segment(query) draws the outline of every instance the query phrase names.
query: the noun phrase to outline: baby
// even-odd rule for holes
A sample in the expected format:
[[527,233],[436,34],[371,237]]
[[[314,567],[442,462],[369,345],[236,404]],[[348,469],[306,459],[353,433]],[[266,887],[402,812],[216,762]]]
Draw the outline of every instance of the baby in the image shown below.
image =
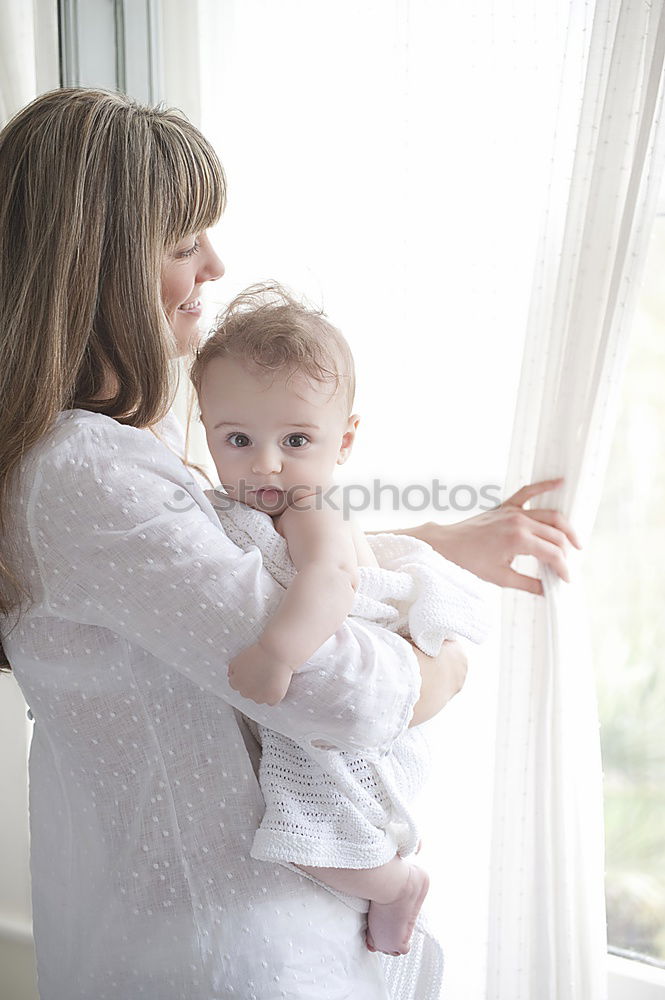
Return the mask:
[[[328,501],[335,467],[350,456],[360,418],[352,412],[355,388],[353,357],[345,340],[321,313],[301,305],[276,284],[252,287],[235,299],[218,321],[216,330],[200,349],[192,370],[208,444],[225,494],[215,493],[221,522],[234,541],[258,544],[264,552],[264,564],[271,571],[270,554],[285,546],[281,560],[293,563],[288,580],[272,574],[287,587],[280,605],[257,641],[229,662],[230,686],[255,702],[275,705],[285,696],[292,678],[319,647],[339,629],[356,602],[361,567],[380,567],[364,533]],[[388,829],[409,827],[394,772],[390,777],[388,763],[413,787],[422,782],[419,738],[411,729],[395,752],[395,762],[382,760],[382,770],[345,751],[330,747],[321,767],[306,749],[263,728],[260,779],[267,810],[251,856],[291,864],[336,891],[369,900],[367,947],[393,955],[407,953],[414,924],[428,889],[428,874],[395,852],[401,837]],[[316,787],[316,835],[285,836],[285,800],[298,795],[297,784],[283,776],[303,774],[302,787]],[[311,803],[290,805],[312,825]],[[351,843],[342,851],[340,828]],[[376,863],[391,843],[389,860]],[[350,828],[356,831],[357,843],[345,833]],[[370,843],[379,834],[380,850]]]

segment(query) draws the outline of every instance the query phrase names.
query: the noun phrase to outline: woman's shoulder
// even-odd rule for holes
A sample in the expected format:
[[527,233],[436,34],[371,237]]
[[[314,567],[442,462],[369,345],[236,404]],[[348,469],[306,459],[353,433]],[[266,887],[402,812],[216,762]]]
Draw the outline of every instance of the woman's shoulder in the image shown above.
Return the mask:
[[47,433],[26,455],[23,463],[19,492],[24,503],[39,491],[68,488],[75,496],[84,493],[92,497],[100,492],[121,494],[148,485],[148,480],[161,481],[162,490],[173,492],[173,483],[181,486],[193,478],[181,458],[159,437],[148,428],[137,428],[123,424],[106,415],[80,409],[71,409],[60,413]]
[[148,428],[138,428],[123,424],[106,415],[82,409],[71,409],[59,413],[50,429],[26,456],[30,461],[39,465],[45,462],[63,460],[75,457],[78,463],[83,464],[83,459],[99,457],[102,461],[122,459],[123,464],[142,456],[153,464],[157,456],[166,461],[171,457],[178,464],[182,464],[177,455],[163,443],[161,437]]
[[148,443],[156,436],[147,428],[136,428],[118,421],[104,414],[77,408],[61,411],[57,416],[54,423],[37,447],[45,451],[56,450],[76,438],[77,446],[93,448],[98,444],[105,446],[108,442],[121,441],[126,444],[133,442],[140,448],[144,442]]
[[124,441],[133,439],[137,442],[156,438],[177,452],[185,450],[185,440],[182,426],[172,409],[158,422],[151,428],[137,428],[127,424],[123,424],[104,414],[79,408],[75,408],[59,412],[52,430],[57,438],[62,436],[66,437],[75,434],[82,434],[92,440],[103,438],[120,438]]
[[195,519],[196,509],[218,527],[217,518],[202,490],[183,461],[151,430],[122,425],[105,415],[79,410],[60,413],[51,429],[27,456],[14,495],[13,510],[26,531],[18,533],[29,541],[35,551],[56,548],[62,540],[74,539],[83,545],[83,538],[100,540],[100,533],[110,529],[117,535],[137,533],[138,527],[152,521],[157,524],[173,521],[173,531],[182,531],[186,520]]

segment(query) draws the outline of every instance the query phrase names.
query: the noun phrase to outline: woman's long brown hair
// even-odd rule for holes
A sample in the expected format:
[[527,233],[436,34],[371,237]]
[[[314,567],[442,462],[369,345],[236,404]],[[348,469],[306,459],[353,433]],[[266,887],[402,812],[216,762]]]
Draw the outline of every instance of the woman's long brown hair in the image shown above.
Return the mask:
[[[160,298],[160,275],[164,254],[187,235],[198,233],[216,223],[225,205],[225,177],[214,150],[193,125],[175,110],[144,107],[120,94],[85,89],[62,89],[44,94],[17,114],[0,134],[0,616],[16,611],[31,597],[18,571],[8,514],[10,491],[17,489],[22,457],[49,431],[60,411],[75,407],[100,412],[134,427],[149,427],[164,417],[173,399],[173,341]],[[0,668],[10,666],[0,646]]]

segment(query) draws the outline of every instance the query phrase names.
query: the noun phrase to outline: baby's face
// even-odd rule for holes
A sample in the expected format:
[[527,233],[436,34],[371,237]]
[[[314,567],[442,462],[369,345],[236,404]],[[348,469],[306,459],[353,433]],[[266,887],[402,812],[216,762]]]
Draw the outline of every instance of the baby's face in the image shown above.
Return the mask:
[[302,374],[272,373],[249,367],[231,358],[215,358],[206,366],[201,383],[200,406],[208,444],[222,485],[230,496],[273,516],[281,514],[287,506],[331,485],[335,466],[344,462],[350,452],[359,418],[355,415],[347,417],[341,392],[331,397],[329,387],[319,385]]

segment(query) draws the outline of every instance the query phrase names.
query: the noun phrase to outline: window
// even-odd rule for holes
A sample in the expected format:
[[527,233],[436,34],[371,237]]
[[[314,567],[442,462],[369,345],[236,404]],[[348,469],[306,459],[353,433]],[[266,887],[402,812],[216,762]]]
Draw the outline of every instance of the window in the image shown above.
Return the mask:
[[622,404],[599,512],[586,563],[586,581],[594,647],[604,767],[606,843],[606,890],[610,947],[620,954],[642,956],[665,967],[665,615],[665,406],[665,214],[656,220],[623,388]]
[[59,0],[61,81],[62,86],[93,86],[109,89],[119,89],[142,101],[149,102],[158,100],[158,56],[160,47],[158,5],[152,0]]

